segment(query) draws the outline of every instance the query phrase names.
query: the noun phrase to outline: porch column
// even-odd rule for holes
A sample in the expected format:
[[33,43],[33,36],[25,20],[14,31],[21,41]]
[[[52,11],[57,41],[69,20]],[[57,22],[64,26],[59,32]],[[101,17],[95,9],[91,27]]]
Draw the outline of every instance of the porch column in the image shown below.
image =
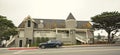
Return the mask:
[[56,34],[58,34],[58,31],[56,27]]
[[70,32],[70,28],[69,31],[69,37],[71,37]]
[[88,45],[88,29],[86,29],[86,41]]

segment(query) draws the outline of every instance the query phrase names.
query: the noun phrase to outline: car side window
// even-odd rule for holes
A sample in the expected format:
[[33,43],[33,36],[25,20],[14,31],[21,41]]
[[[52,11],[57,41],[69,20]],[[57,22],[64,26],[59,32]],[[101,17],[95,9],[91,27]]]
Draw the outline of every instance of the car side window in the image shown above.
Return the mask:
[[56,43],[53,39],[51,42],[52,43]]
[[60,43],[62,42],[54,40],[50,40],[46,43]]

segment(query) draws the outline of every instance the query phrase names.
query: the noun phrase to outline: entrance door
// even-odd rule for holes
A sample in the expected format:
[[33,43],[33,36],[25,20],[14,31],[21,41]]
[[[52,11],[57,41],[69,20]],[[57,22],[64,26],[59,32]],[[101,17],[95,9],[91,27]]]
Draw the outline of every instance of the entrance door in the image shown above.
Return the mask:
[[19,47],[22,47],[22,40],[20,40],[19,43]]
[[29,44],[31,47],[32,41],[32,40],[29,40]]

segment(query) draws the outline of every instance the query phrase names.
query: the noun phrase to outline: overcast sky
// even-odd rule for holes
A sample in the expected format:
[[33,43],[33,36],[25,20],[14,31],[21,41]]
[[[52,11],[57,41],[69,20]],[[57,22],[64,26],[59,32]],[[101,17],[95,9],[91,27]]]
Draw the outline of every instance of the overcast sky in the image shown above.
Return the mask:
[[99,14],[106,11],[119,11],[120,13],[120,0],[0,0],[0,15],[7,16],[8,19],[13,21],[13,23],[17,26],[21,23],[24,18],[29,15],[33,18],[37,18],[52,19],[66,19],[69,13],[71,12],[77,20],[90,20],[90,17],[95,16],[97,14]]

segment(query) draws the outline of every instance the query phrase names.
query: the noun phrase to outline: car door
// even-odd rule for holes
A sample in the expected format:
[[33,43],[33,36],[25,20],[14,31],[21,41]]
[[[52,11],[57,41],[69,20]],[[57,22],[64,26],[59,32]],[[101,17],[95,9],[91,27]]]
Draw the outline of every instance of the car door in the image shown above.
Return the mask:
[[49,41],[47,44],[48,47],[54,47],[55,44],[54,41]]
[[54,43],[53,42],[49,42],[51,43],[48,43],[48,47],[54,47]]

